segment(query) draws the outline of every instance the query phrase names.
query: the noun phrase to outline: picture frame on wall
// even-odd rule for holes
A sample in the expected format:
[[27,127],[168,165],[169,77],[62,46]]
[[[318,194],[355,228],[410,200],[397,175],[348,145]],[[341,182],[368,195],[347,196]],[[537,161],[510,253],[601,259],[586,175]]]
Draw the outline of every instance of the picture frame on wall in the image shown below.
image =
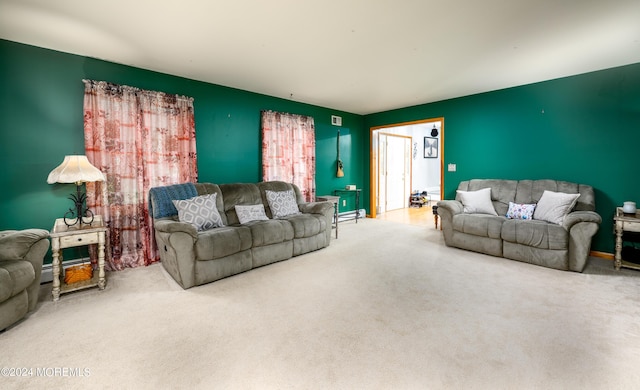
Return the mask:
[[424,158],[438,158],[438,138],[430,137],[424,137]]

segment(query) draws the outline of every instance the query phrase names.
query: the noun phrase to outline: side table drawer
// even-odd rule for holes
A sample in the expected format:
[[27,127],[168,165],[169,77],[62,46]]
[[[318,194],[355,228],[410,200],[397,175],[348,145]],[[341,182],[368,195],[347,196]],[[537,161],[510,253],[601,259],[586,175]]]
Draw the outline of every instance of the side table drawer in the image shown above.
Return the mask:
[[80,234],[76,234],[69,236],[60,237],[60,247],[65,248],[79,246],[83,245],[96,244],[98,243],[98,232],[91,232],[93,233]]

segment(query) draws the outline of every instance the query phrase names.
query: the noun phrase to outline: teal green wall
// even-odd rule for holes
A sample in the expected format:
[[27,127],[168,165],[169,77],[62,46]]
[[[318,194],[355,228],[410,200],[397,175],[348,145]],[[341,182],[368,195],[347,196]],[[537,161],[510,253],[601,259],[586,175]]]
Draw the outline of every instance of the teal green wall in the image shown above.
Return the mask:
[[[534,179],[554,179],[589,184],[595,188],[597,211],[604,219],[591,249],[611,253],[614,249],[614,238],[612,232],[612,218],[616,206],[627,200],[640,201],[640,151],[640,63],[576,76],[379,113],[365,116],[366,128],[389,124],[444,116],[444,164],[457,163],[457,172],[444,172],[444,197],[453,198],[459,181],[475,178]],[[363,148],[369,148],[369,140],[365,138]]]
[[[66,185],[46,185],[46,176],[67,154],[84,153],[82,117],[83,78],[100,80],[194,97],[199,170],[200,180],[219,183],[260,181],[260,110],[273,110],[313,116],[316,124],[317,188],[319,196],[352,183],[363,189],[362,205],[369,210],[369,127],[444,116],[444,163],[457,163],[458,172],[445,172],[445,197],[452,197],[459,181],[473,178],[556,179],[592,184],[596,191],[597,209],[604,221],[593,245],[594,250],[613,252],[612,217],[615,206],[626,200],[640,201],[640,182],[636,179],[640,157],[636,151],[640,135],[640,64],[632,65],[539,83],[363,116],[98,60],[0,40],[0,165],[0,229],[50,228],[54,219],[60,217],[72,204],[67,198],[73,189]],[[337,128],[329,123],[331,115],[342,115],[341,156],[345,166],[345,178],[335,178],[336,140]]]
[[[20,229],[32,227],[50,230],[55,219],[61,217],[72,204],[67,198],[75,189],[74,185],[47,184],[46,179],[50,171],[62,162],[64,156],[70,154],[84,154],[83,121],[83,79],[91,79],[190,96],[194,98],[199,177],[202,182],[228,183],[233,182],[257,182],[261,180],[260,110],[271,110],[311,116],[315,119],[316,137],[316,186],[319,195],[327,194],[348,184],[362,186],[369,164],[363,165],[361,146],[369,136],[363,125],[363,116],[274,97],[244,91],[94,59],[30,46],[0,39],[0,167],[0,229]],[[341,157],[345,163],[345,178],[335,178],[337,127],[331,125],[331,115],[342,115],[341,138]]]

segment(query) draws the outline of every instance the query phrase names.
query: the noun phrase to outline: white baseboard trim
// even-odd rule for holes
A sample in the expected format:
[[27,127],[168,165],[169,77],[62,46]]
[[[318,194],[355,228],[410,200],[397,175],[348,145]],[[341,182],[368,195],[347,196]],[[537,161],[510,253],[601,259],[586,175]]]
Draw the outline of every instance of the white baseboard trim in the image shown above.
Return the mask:
[[[53,268],[51,263],[43,264],[40,284],[45,283],[52,282],[53,278],[53,272],[52,268]],[[72,259],[65,261],[63,261],[62,266],[64,268],[84,263],[90,262],[90,258],[79,258],[77,259]]]

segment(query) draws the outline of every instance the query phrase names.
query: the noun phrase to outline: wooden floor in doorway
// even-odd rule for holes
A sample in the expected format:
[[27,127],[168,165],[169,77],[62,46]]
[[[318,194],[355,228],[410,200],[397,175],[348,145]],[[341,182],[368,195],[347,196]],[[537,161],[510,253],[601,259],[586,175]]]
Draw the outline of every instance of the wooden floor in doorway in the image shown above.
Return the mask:
[[411,207],[390,211],[377,215],[377,219],[389,220],[395,222],[413,225],[430,226],[435,226],[434,217],[431,206],[436,202],[432,202],[421,207]]

